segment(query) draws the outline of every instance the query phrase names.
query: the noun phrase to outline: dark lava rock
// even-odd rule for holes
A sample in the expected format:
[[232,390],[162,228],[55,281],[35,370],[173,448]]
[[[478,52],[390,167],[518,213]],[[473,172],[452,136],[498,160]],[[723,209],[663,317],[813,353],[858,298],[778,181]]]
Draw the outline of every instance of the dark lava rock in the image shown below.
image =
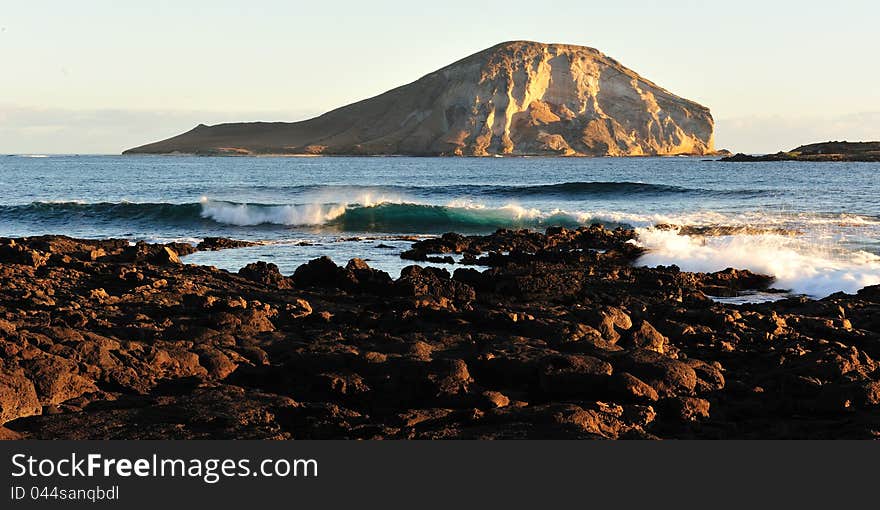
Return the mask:
[[289,289],[293,287],[292,281],[281,274],[276,264],[260,261],[250,264],[240,269],[238,273],[249,280],[269,286],[275,287],[279,289]]
[[225,385],[216,387],[200,388],[187,395],[126,398],[104,404],[95,403],[85,407],[81,412],[53,416],[65,416],[62,421],[47,415],[28,421],[20,420],[6,424],[25,438],[46,439],[61,437],[80,440],[96,439],[290,439],[294,437],[286,428],[286,417],[301,405],[289,398],[250,391],[239,387]]
[[880,161],[880,142],[850,142],[828,141],[830,142],[817,143],[801,146],[790,151],[764,155],[756,156],[739,153],[729,157],[723,158],[719,161],[728,162],[766,162],[789,161],[832,162],[847,161],[876,162]]
[[195,247],[199,251],[216,251],[226,249],[242,248],[260,245],[258,243],[219,237],[206,237]]
[[344,270],[335,264],[329,257],[323,256],[298,267],[293,274],[292,278],[296,286],[303,287],[313,287],[336,288],[344,281]]
[[[554,226],[545,232],[501,230],[486,236],[447,235],[413,242],[413,256],[459,255],[471,265],[454,271],[415,265],[405,268],[397,280],[356,258],[341,267],[326,258],[312,260],[285,278],[273,264],[254,262],[237,273],[177,262],[184,246],[85,240],[54,236],[0,240],[0,438],[80,439],[201,438],[499,439],[504,438],[874,438],[880,426],[880,287],[868,287],[856,295],[836,294],[822,300],[792,298],[770,303],[734,306],[707,300],[705,293],[734,293],[773,285],[770,278],[737,269],[698,275],[672,267],[632,267],[640,252],[631,242],[634,231],[593,226],[573,230]],[[211,241],[204,246],[233,247],[225,241]]]

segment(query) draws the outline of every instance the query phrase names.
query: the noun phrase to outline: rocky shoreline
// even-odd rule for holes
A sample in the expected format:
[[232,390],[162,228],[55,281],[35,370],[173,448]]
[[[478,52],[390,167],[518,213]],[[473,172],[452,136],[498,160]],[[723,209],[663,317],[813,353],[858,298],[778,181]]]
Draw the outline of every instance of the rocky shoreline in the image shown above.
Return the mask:
[[631,242],[634,231],[593,226],[574,230],[551,228],[546,233],[502,230],[487,236],[446,235],[416,242],[401,256],[415,263],[459,257],[456,272],[412,265],[396,280],[356,258],[342,267],[323,257],[300,266],[293,275],[282,275],[274,265],[256,261],[236,273],[180,262],[179,256],[196,250],[240,247],[232,240],[208,239],[201,246],[132,244],[125,240],[78,240],[56,235],[0,241],[0,437],[50,439],[357,438],[361,439],[510,438],[876,438],[880,429],[880,287],[869,287],[854,295],[837,294],[821,300],[799,298],[740,306],[722,304],[710,298],[772,287],[772,278],[733,269],[711,274],[680,272],[677,267],[639,268],[631,265],[642,251]]
[[834,141],[806,145],[798,147],[789,151],[781,151],[773,154],[759,155],[751,155],[740,153],[720,159],[723,162],[769,162],[792,161],[819,162],[880,162],[880,142],[840,142]]

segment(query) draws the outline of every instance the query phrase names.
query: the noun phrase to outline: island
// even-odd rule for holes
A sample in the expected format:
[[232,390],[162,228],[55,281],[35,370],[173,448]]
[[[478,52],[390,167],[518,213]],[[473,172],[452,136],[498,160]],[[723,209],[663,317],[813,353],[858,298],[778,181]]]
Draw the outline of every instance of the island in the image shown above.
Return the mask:
[[200,125],[181,135],[127,150],[124,154],[269,155],[391,155],[448,156],[545,155],[582,156],[714,155],[714,122],[708,108],[667,91],[595,49],[581,46],[518,41],[502,43],[467,57],[404,86],[301,122],[255,122]]

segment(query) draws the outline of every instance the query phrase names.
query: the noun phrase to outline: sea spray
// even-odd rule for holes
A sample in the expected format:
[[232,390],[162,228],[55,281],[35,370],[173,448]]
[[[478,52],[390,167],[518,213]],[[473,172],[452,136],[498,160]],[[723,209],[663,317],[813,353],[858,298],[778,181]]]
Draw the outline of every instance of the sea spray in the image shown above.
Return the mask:
[[680,235],[678,230],[665,230],[653,228],[638,228],[636,243],[648,251],[636,263],[641,266],[676,265],[685,271],[702,272],[713,272],[732,267],[776,276],[774,287],[819,298],[824,297],[838,291],[853,293],[866,286],[880,284],[880,257],[864,251],[847,251],[814,244],[810,240],[774,234],[718,236],[702,236]]

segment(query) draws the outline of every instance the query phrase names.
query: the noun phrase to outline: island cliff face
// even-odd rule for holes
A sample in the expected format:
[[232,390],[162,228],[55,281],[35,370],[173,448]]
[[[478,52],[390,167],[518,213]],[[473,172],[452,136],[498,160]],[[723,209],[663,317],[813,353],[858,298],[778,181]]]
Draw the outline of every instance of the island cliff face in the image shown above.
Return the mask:
[[139,153],[165,154],[170,153],[223,154],[450,155],[476,156],[509,155],[625,156],[692,154],[699,155],[713,153],[713,120],[708,108],[670,93],[594,49],[579,46],[518,41],[499,44],[454,63],[409,84],[306,121],[291,123],[234,123],[211,126],[201,125],[176,137],[124,151],[128,154]]

